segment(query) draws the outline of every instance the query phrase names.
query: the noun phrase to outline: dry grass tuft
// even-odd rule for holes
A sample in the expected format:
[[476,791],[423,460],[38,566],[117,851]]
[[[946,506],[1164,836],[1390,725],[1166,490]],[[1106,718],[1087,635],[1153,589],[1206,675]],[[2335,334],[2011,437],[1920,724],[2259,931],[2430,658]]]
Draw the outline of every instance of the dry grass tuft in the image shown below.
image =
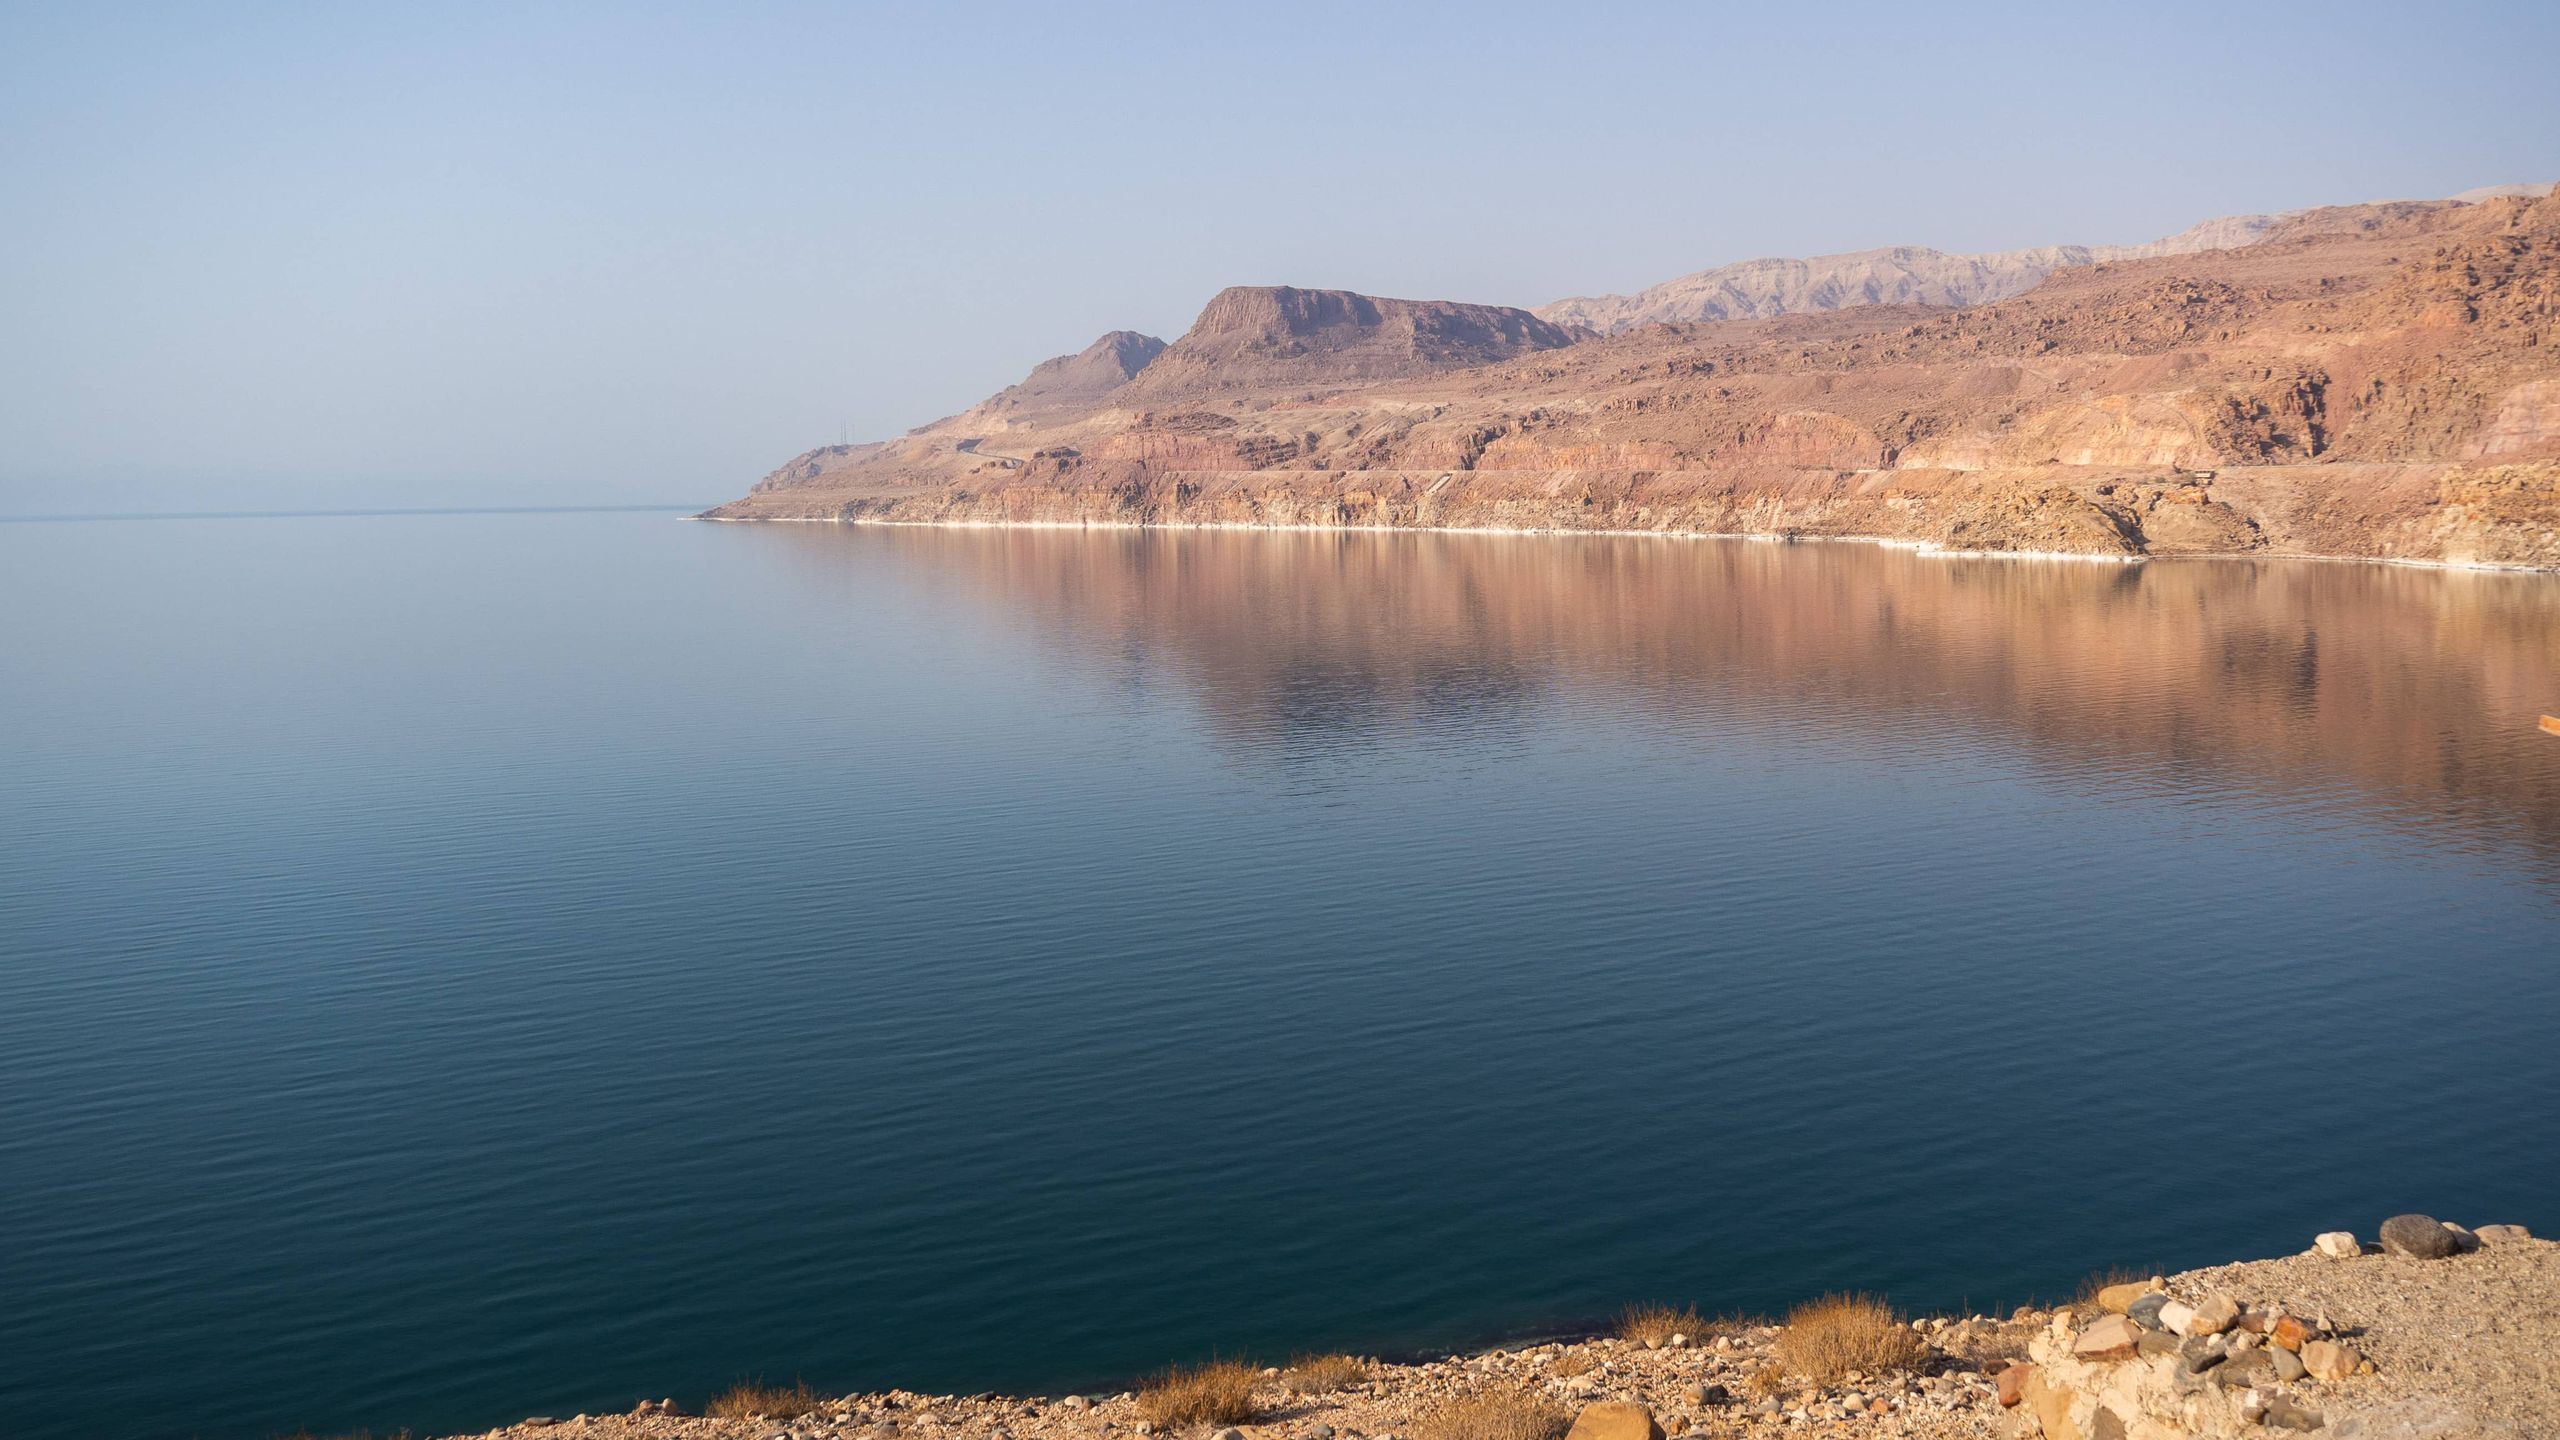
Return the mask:
[[1657,1305],[1630,1306],[1620,1317],[1617,1328],[1618,1338],[1635,1343],[1655,1345],[1667,1343],[1674,1334],[1682,1334],[1693,1340],[1702,1339],[1707,1332],[1707,1324],[1694,1307]]
[[1446,1401],[1420,1416],[1411,1427],[1412,1440],[1560,1440],[1570,1426],[1571,1416],[1565,1409],[1541,1396],[1524,1392],[1495,1391],[1475,1394]]
[[1744,1382],[1746,1388],[1755,1399],[1764,1399],[1782,1394],[1786,1386],[1786,1377],[1783,1369],[1775,1365],[1764,1365],[1747,1376]]
[[1212,1361],[1195,1367],[1174,1367],[1141,1388],[1136,1398],[1140,1417],[1159,1429],[1201,1425],[1229,1426],[1252,1420],[1261,1412],[1253,1394],[1260,1372],[1236,1361]]
[[1791,1312],[1776,1347],[1777,1359],[1792,1373],[1826,1386],[1851,1373],[1874,1374],[1917,1367],[1929,1353],[1925,1342],[1883,1301],[1864,1295],[1833,1295],[1801,1305]]
[[762,1418],[778,1420],[797,1419],[824,1407],[829,1401],[802,1380],[787,1388],[767,1385],[760,1380],[738,1383],[715,1397],[705,1406],[704,1415],[713,1418]]
[[1291,1362],[1282,1376],[1283,1383],[1295,1393],[1316,1394],[1340,1390],[1366,1381],[1371,1376],[1368,1362],[1346,1354],[1334,1353],[1319,1355],[1301,1355]]
[[1587,1373],[1593,1369],[1597,1363],[1588,1352],[1574,1348],[1562,1354],[1551,1364],[1550,1373],[1557,1378],[1571,1378]]

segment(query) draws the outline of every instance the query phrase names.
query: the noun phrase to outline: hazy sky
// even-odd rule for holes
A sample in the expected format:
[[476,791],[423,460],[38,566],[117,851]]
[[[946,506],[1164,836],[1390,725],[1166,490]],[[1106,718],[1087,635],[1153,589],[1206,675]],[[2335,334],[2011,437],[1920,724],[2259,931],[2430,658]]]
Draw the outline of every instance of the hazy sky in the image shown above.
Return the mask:
[[2560,175],[2560,4],[1780,4],[754,5],[0,4],[0,513],[186,508],[720,500],[807,445],[887,435],[957,409],[1116,326],[1174,337],[1219,286],[1270,282],[1521,304],[1642,285],[1732,259],[1915,243],[1955,250],[2146,239],[2216,214],[2412,196]]

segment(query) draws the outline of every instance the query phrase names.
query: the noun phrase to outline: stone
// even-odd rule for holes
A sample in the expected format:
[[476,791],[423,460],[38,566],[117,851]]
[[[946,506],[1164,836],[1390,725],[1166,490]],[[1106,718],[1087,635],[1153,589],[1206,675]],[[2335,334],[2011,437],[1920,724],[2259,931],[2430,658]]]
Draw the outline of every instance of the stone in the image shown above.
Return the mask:
[[1079,1394],[1071,1394],[1061,1398],[1059,1403],[1062,1408],[1074,1411],[1083,1411],[1090,1408],[1090,1401],[1085,1397]]
[[2164,1331],[2145,1331],[2137,1343],[2137,1354],[2145,1357],[2162,1356],[2178,1357],[2185,1342],[2176,1336]]
[[1621,1401],[1601,1401],[1585,1405],[1577,1415],[1567,1436],[1567,1440],[1666,1440],[1664,1433],[1648,1408],[1640,1404]]
[[2128,1305],[2125,1313],[2136,1323],[2151,1329],[2164,1329],[2160,1318],[2164,1308],[2172,1301],[2165,1293],[2153,1290],[2140,1297]]
[[2081,1331],[2072,1344],[2072,1354],[2078,1358],[2092,1360],[2119,1360],[2134,1356],[2142,1331],[2124,1315],[2108,1315],[2100,1318]]
[[1245,1440],[1242,1430],[1234,1427],[1229,1427],[1217,1431],[1212,1440]]
[[2318,1340],[2303,1345],[2299,1358],[2302,1364],[2313,1379],[2332,1382],[2344,1380],[2352,1376],[2364,1358],[2355,1351],[2334,1341]]
[[2041,1428],[2043,1440],[2087,1440],[2070,1415],[2072,1393],[2069,1389],[2048,1383],[2039,1369],[2029,1375],[2023,1394],[2025,1408]]
[[2301,1357],[2293,1350],[2278,1348],[2270,1350],[2275,1378],[2282,1383],[2294,1383],[2306,1378],[2307,1369]]
[[2158,1310],[2160,1327],[2182,1336],[2188,1333],[2188,1327],[2194,1316],[2193,1308],[2180,1301],[2170,1300]]
[[2379,1233],[2385,1253],[2429,1260],[2446,1258],[2456,1253],[2457,1245],[2454,1236],[2432,1217],[2420,1214],[2402,1214],[2384,1221]]
[[2533,1237],[2526,1226],[2514,1224],[2495,1224],[2480,1227],[2475,1233],[2484,1245],[2503,1245],[2527,1242]]
[[2472,1231],[2453,1222],[2442,1222],[2444,1228],[2454,1239],[2457,1253],[2475,1253],[2480,1249],[2482,1243]]
[[2151,1291],[2152,1286],[2146,1281],[2106,1286],[2097,1293],[2096,1302],[2102,1311],[2118,1314],[2125,1313],[2132,1303]]
[[1306,1433],[1310,1440],[1333,1440],[1336,1432],[1332,1426],[1320,1423],[1311,1427]]
[[2015,1408],[2021,1401],[2028,1378],[2034,1371],[2034,1366],[2023,1362],[2012,1362],[1996,1376],[1996,1392],[1998,1403],[2003,1409]]
[[2194,1306],[2185,1334],[2191,1335],[2219,1335],[2232,1328],[2240,1316],[2240,1306],[2226,1295],[2214,1294]]
[[2225,1362],[2229,1355],[2227,1345],[2217,1336],[2193,1336],[2181,1342],[2179,1351],[2180,1363],[2189,1373],[2201,1374]]
[[2293,1315],[2283,1315],[2278,1318],[2268,1334],[2271,1345],[2290,1351],[2297,1351],[2306,1343],[2317,1336],[2317,1330],[2308,1322]]
[[2265,1392],[2252,1388],[2237,1392],[2234,1396],[2235,1412],[2244,1423],[2254,1425],[2263,1422],[2269,1407],[2269,1399]]
[[2231,1358],[2211,1372],[2213,1380],[2227,1389],[2242,1389],[2272,1381],[2273,1363],[2265,1350],[2256,1350]]
[[2264,1422],[2269,1427],[2304,1432],[2322,1429],[2326,1421],[2320,1412],[2308,1409],[2280,1396],[2270,1400]]
[[2335,1258],[2355,1258],[2362,1254],[2361,1244],[2352,1232],[2336,1231],[2320,1233],[2315,1239],[2314,1247],[2322,1254]]

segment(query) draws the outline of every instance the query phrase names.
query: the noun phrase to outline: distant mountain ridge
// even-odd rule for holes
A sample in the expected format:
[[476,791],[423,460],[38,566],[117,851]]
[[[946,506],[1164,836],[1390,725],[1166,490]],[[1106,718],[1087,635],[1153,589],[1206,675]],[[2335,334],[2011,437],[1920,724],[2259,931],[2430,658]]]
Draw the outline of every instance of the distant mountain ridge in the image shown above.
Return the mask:
[[2062,245],[1977,254],[1952,254],[1925,247],[1896,247],[1798,259],[1755,259],[1698,271],[1625,295],[1567,298],[1539,307],[1533,313],[1556,324],[1614,335],[1647,324],[1766,318],[1861,305],[1898,304],[1969,307],[2023,295],[2058,269],[2239,248],[2278,237],[2331,232],[2347,218],[2381,210],[2402,214],[2499,198],[2548,194],[2552,185],[2489,186],[2452,199],[2235,216],[2208,220],[2172,235],[2138,245]]

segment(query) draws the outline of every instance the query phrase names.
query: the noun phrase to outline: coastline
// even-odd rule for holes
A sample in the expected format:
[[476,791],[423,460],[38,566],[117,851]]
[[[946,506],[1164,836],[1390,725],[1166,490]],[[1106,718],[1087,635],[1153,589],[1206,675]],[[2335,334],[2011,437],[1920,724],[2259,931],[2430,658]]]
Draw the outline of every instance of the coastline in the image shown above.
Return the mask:
[[1473,535],[1510,537],[1659,539],[1669,541],[1725,540],[1784,545],[1812,543],[1864,544],[1946,559],[1982,559],[2136,565],[2165,560],[2250,561],[2299,561],[2377,565],[2436,571],[2506,575],[2560,575],[2560,564],[2340,554],[2264,549],[2115,554],[2052,550],[1966,548],[1927,540],[1876,534],[1821,534],[1665,529],[1301,523],[1171,520],[904,519],[870,515],[724,515],[708,510],[680,518],[709,523],[753,525],[798,524],[970,530],[1226,532]]
[[1183,1409],[1182,1371],[1109,1395],[1026,1396],[927,1394],[898,1389],[834,1396],[804,1386],[742,1386],[694,1414],[674,1399],[644,1400],[626,1414],[528,1418],[473,1440],[1126,1440],[1202,1436],[1210,1440],[1469,1440],[1498,1411],[1534,1440],[1646,1440],[1845,1434],[1881,1440],[2228,1440],[2293,1433],[2442,1440],[2536,1440],[2538,1418],[2560,1413],[2560,1245],[2506,1224],[2469,1229],[2420,1215],[2383,1221],[2380,1242],[2329,1231],[2299,1254],[2150,1277],[2115,1275],[2092,1281],[2073,1302],[1994,1315],[1889,1316],[1884,1328],[1845,1328],[1838,1301],[1809,1302],[1781,1323],[1654,1307],[1629,1311],[1617,1334],[1523,1342],[1401,1363],[1341,1356],[1211,1362],[1187,1378],[1224,1370],[1236,1392],[1208,1419]]

